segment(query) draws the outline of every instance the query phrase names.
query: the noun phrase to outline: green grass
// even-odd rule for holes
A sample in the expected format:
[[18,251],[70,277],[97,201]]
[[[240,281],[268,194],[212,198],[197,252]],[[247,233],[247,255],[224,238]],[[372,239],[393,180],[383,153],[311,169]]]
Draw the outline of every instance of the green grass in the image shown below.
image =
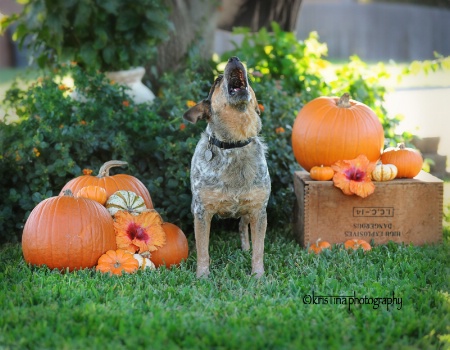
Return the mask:
[[[420,247],[392,244],[380,246],[365,254],[361,251],[350,253],[339,249],[316,256],[308,253],[297,244],[288,233],[272,232],[267,233],[266,248],[266,276],[259,281],[249,276],[251,256],[239,250],[238,233],[213,233],[211,239],[212,272],[209,279],[198,280],[195,276],[195,252],[191,252],[189,259],[178,268],[144,272],[120,277],[109,277],[89,269],[68,274],[43,268],[30,267],[23,260],[20,245],[7,245],[0,248],[0,349],[207,349],[424,349],[449,347],[450,329],[450,266],[449,261],[450,245],[447,237],[442,245]],[[317,295],[353,295],[372,298],[394,296],[402,299],[402,307],[381,305],[377,310],[371,305],[316,305],[303,303],[304,297],[313,293]],[[448,228],[444,234],[448,237],[450,232]],[[190,248],[194,244],[189,236]]]

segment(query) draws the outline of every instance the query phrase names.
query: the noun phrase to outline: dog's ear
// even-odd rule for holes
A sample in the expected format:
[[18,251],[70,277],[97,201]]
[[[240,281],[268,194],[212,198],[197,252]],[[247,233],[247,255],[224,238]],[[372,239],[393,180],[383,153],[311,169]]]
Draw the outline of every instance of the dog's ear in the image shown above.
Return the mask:
[[209,120],[211,116],[211,105],[209,100],[204,100],[192,107],[184,113],[183,118],[187,121],[194,124],[199,120]]

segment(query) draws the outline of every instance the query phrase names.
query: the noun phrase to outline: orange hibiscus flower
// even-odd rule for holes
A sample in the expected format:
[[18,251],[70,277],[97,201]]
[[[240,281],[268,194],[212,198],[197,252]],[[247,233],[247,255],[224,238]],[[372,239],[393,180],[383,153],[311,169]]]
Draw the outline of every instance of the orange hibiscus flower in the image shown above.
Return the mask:
[[155,211],[151,211],[143,212],[138,215],[133,215],[126,211],[120,211],[115,214],[114,230],[115,228],[117,248],[135,253],[137,252],[141,253],[149,251],[154,251],[165,244],[165,233],[161,225],[163,222],[159,214]]
[[363,198],[367,197],[374,192],[375,186],[371,179],[371,174],[376,165],[376,162],[370,162],[365,155],[359,155],[356,159],[339,161],[332,165],[332,167],[335,172],[333,179],[334,185],[342,190],[344,194],[349,195],[355,194]]

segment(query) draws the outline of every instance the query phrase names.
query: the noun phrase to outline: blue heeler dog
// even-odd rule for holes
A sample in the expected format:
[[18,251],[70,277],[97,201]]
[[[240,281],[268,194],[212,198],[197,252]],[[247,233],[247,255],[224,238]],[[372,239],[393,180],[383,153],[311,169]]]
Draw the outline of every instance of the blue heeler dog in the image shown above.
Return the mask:
[[264,242],[267,223],[266,207],[270,194],[271,184],[265,156],[266,147],[258,136],[261,127],[260,112],[255,94],[249,84],[245,67],[237,57],[231,57],[226,66],[224,73],[217,78],[211,88],[207,98],[188,110],[182,117],[193,124],[202,118],[208,122],[207,127],[196,147],[191,166],[192,212],[194,216],[194,224],[197,254],[197,277],[208,277],[210,264],[209,251],[209,241],[211,220],[214,214],[224,217],[240,218],[239,228],[243,250],[250,250],[248,229],[250,224],[252,247],[252,273],[257,277],[264,275]]

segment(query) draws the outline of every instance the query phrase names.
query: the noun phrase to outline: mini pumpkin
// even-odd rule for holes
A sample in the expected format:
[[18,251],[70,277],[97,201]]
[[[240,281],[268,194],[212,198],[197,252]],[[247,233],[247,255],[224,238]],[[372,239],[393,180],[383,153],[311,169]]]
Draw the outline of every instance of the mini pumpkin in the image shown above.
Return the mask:
[[371,175],[373,180],[380,182],[389,181],[395,179],[396,176],[398,171],[396,166],[393,164],[386,164],[378,163],[375,167],[375,169],[373,170]]
[[143,199],[143,198],[134,192],[121,190],[116,192],[108,198],[106,203],[106,207],[109,212],[113,216],[119,211],[123,210],[128,212],[134,215],[136,215],[146,210],[147,208]]
[[334,175],[334,171],[331,167],[322,165],[320,166],[315,166],[311,168],[310,172],[310,176],[313,180],[322,181],[327,181],[332,179]]
[[314,252],[312,253],[318,254],[322,252],[322,250],[327,249],[331,249],[331,245],[329,242],[325,241],[321,241],[321,239],[318,239],[315,243],[311,244],[309,248],[308,249],[309,252]]
[[161,247],[156,250],[151,252],[151,261],[158,267],[164,265],[167,267],[174,265],[176,266],[180,264],[183,260],[187,259],[188,255],[188,244],[187,239],[185,235],[181,229],[175,225],[171,223],[163,223],[162,227],[166,235],[166,243]]
[[141,181],[134,176],[123,174],[110,175],[109,173],[111,168],[128,165],[127,162],[115,160],[111,160],[103,164],[99,171],[97,177],[90,174],[86,174],[75,178],[69,181],[63,188],[60,193],[61,195],[65,190],[70,189],[75,194],[83,187],[91,185],[99,186],[105,188],[108,197],[117,191],[122,190],[132,191],[141,196],[144,200],[147,208],[153,208],[152,200],[149,191]]
[[96,270],[105,273],[109,273],[115,275],[122,275],[122,273],[134,273],[138,270],[139,266],[139,262],[134,258],[132,254],[121,249],[115,250],[109,250],[99,258],[97,265]]
[[397,178],[412,178],[418,175],[422,168],[423,164],[423,159],[421,154],[417,150],[410,148],[405,147],[404,143],[400,143],[394,148],[388,148],[382,153],[381,158],[381,162],[384,164],[394,164],[397,168],[398,172],[397,174]]
[[364,251],[368,251],[372,249],[371,244],[366,241],[361,239],[349,239],[351,240],[347,240],[344,244],[345,249],[351,249],[356,250],[360,248],[364,250]]
[[138,261],[139,265],[139,269],[144,270],[148,269],[153,270],[157,269],[156,268],[155,264],[147,257],[142,256],[144,255],[138,254],[134,254],[133,257]]
[[96,201],[102,205],[106,205],[105,204],[107,200],[107,195],[106,191],[103,187],[91,185],[82,188],[77,192],[76,197],[80,197],[92,199],[92,200]]

